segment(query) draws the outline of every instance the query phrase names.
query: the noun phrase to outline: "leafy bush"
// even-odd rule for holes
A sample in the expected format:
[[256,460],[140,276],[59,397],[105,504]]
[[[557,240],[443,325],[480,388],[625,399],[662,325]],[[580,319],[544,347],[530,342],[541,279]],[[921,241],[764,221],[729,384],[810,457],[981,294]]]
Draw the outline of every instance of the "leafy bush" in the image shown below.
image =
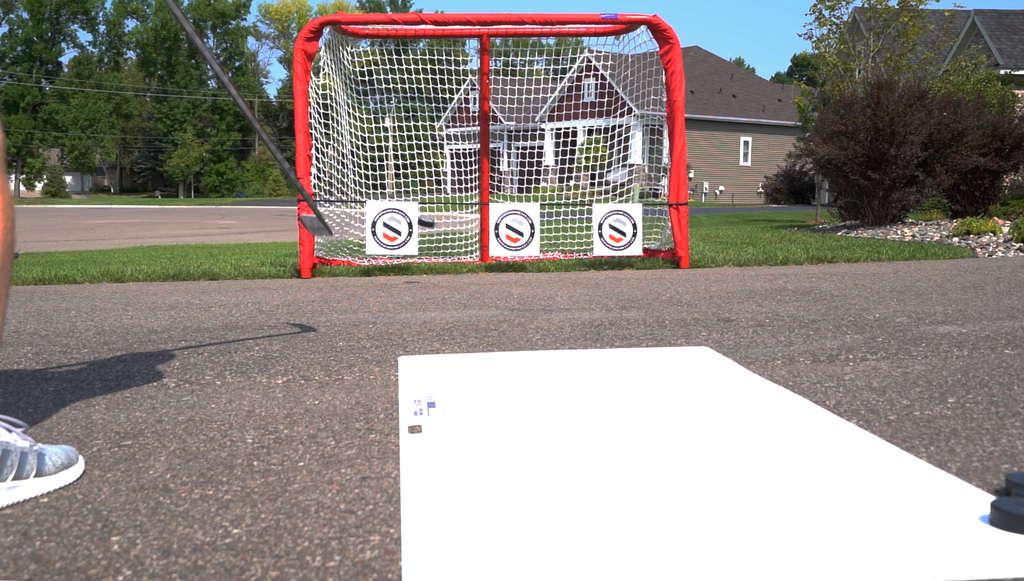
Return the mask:
[[1011,91],[999,87],[954,91],[912,80],[902,81],[886,78],[868,81],[861,90],[852,90],[833,99],[821,110],[807,144],[808,155],[818,174],[830,182],[838,214],[845,220],[855,220],[874,226],[900,221],[932,192],[944,198],[953,219],[980,215],[1005,195],[1005,177],[1024,166],[1024,118],[1016,112],[1017,102]]
[[893,79],[877,79],[867,83],[862,91],[851,91],[838,96],[820,111],[811,135],[806,142],[807,153],[818,174],[828,181],[833,194],[836,211],[842,221],[854,220],[870,226],[889,224],[902,220],[923,200],[928,189],[924,171],[929,157],[924,145],[932,115],[925,105],[929,100],[929,89],[921,83],[899,82]]
[[1016,216],[1024,211],[1024,199],[1004,199],[989,207],[987,214],[990,217],[996,217],[1004,219],[1012,219]]
[[941,197],[932,197],[924,200],[917,210],[917,218],[922,221],[928,221],[948,219],[951,215],[949,206]]
[[234,197],[238,192],[242,191],[243,181],[242,173],[236,160],[229,156],[221,160],[206,164],[203,175],[202,184],[206,194],[210,197]]
[[769,204],[789,205],[796,204],[811,204],[815,203],[816,184],[808,161],[795,152],[791,151],[787,153],[784,165],[779,166],[775,174],[765,176],[763,188],[764,192],[764,203]]
[[1014,242],[1020,243],[1024,243],[1024,217],[1019,218],[1013,223],[1008,232],[1011,236]]
[[67,182],[65,181],[63,168],[58,164],[48,164],[45,175],[45,182],[41,190],[41,196],[48,198],[70,198],[72,197],[67,188]]
[[258,152],[254,152],[241,166],[242,178],[242,192],[249,197],[280,197],[295,196],[296,192],[289,186],[275,160],[266,149],[262,148]]
[[957,221],[952,231],[953,236],[973,236],[987,234],[998,235],[1002,233],[1001,226],[993,220],[984,218],[965,218]]
[[926,149],[929,155],[926,171],[931,187],[942,195],[950,207],[952,218],[960,218],[983,215],[989,207],[1004,197],[1006,176],[1018,170],[1024,163],[1024,122],[1017,111],[1017,101],[1008,90],[998,97],[982,92],[959,94],[940,94],[933,96],[929,108],[933,121],[928,128]]

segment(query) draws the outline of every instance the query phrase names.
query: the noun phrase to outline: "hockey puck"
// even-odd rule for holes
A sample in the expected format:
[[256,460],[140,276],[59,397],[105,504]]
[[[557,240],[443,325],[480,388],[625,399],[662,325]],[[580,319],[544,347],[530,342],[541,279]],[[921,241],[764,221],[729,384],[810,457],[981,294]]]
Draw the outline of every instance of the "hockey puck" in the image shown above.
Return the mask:
[[420,215],[417,221],[418,225],[425,228],[431,228],[435,227],[435,221],[432,217]]
[[1008,497],[997,498],[993,500],[990,507],[989,524],[1002,530],[1020,534],[1024,534],[1024,497]]
[[1024,497],[1024,472],[1008,473],[1005,478],[1005,496],[1011,496]]

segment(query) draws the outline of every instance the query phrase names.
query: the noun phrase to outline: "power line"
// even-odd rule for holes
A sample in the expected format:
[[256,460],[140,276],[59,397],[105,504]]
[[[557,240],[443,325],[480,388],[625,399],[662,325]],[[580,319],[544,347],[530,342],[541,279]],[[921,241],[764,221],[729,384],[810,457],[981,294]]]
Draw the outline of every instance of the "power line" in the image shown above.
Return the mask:
[[[69,145],[93,146],[99,149],[103,144],[92,142],[53,143],[38,143],[18,141],[8,141],[8,145],[23,146],[37,146],[55,148],[65,147]],[[173,146],[157,146],[131,146],[117,148],[121,151],[128,152],[157,153],[179,149]],[[252,151],[253,147],[209,147],[206,151]]]
[[[219,93],[222,89],[185,89],[181,88],[153,86],[90,80],[65,77],[58,77],[20,72],[14,71],[0,70],[0,74],[10,74],[33,78],[50,79],[61,81],[71,81],[81,83],[101,84],[105,85],[140,88],[151,90],[174,91],[178,91],[198,93],[205,92],[214,92]],[[262,98],[269,100],[261,95],[252,93],[241,93],[245,96],[249,96],[258,99]]]
[[[159,136],[132,136],[108,134],[77,133],[35,130],[5,128],[6,132],[32,133],[71,136],[100,137],[122,137],[128,139],[153,139],[160,140],[177,139],[173,137]],[[255,137],[240,137],[236,138],[220,137],[194,138],[201,141],[233,141],[253,139],[258,139]],[[294,140],[294,137],[282,137],[278,139],[287,139]]]
[[140,96],[146,97],[184,98],[191,99],[214,100],[233,100],[229,97],[204,96],[196,95],[178,95],[151,93],[133,92],[98,89],[93,89],[81,87],[68,87],[30,83],[25,83],[14,81],[2,81],[3,84],[8,84],[53,89],[77,91]]

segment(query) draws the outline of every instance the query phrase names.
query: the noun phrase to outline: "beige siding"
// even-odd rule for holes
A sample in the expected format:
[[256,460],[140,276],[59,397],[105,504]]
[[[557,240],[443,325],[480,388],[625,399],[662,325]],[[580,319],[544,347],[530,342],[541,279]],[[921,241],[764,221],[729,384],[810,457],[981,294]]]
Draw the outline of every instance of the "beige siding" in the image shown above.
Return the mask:
[[[687,119],[686,126],[688,163],[694,171],[694,177],[689,187],[695,191],[694,198],[699,201],[703,182],[709,182],[708,201],[744,203],[755,203],[763,201],[757,191],[765,176],[773,174],[784,161],[786,153],[791,150],[800,131],[799,127],[779,126]],[[752,143],[750,166],[740,165],[741,137],[751,137]],[[720,185],[725,187],[724,194],[716,199],[714,193]]]

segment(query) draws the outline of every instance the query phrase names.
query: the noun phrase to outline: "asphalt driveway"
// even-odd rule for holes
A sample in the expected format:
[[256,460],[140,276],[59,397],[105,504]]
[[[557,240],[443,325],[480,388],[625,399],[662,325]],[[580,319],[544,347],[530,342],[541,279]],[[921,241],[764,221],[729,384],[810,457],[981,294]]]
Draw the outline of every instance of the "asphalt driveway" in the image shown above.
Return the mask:
[[[492,351],[705,345],[980,488],[995,490],[1006,471],[1024,470],[1024,309],[1020,309],[1024,257],[927,262],[691,270],[98,285],[14,288],[0,362],[0,412],[32,422],[30,434],[42,441],[76,445],[88,460],[86,474],[70,487],[0,511],[1,579],[397,579],[401,575],[396,361],[400,355]],[[740,465],[728,473],[708,473],[692,465],[694,478],[723,479],[755,478]],[[916,494],[893,481],[892,494]]]

